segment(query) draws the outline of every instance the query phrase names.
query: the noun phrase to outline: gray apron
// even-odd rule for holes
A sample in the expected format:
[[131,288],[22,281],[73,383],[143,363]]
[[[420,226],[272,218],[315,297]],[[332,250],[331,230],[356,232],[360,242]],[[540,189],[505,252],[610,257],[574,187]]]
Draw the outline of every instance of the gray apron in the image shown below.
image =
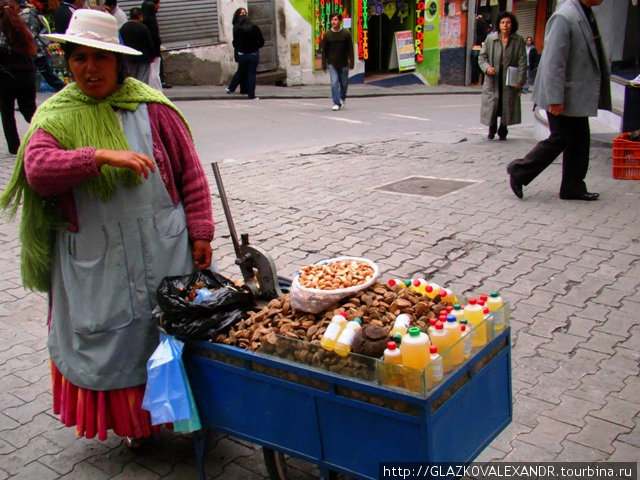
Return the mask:
[[[151,311],[156,306],[155,291],[164,276],[187,274],[194,270],[183,205],[174,206],[157,167],[139,186],[127,187],[118,184],[112,198],[107,201],[89,197],[82,184],[72,188],[77,210],[79,231],[75,233],[64,230],[57,231],[52,265],[51,318],[48,346],[52,360],[64,377],[77,386],[95,390],[109,390],[144,384],[146,380],[146,362],[159,342],[157,327],[151,319]],[[131,149],[153,158],[152,139],[146,104],[141,103],[135,112],[122,111],[121,124]]]

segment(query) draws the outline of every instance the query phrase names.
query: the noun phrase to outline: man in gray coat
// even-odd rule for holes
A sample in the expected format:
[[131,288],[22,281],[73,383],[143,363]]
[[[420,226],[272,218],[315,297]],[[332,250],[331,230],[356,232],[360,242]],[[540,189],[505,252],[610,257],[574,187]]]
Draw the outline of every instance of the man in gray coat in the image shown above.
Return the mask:
[[609,66],[603,48],[597,24],[591,7],[600,5],[604,0],[565,0],[547,23],[544,46],[532,97],[534,103],[546,110],[551,134],[547,139],[540,142],[522,159],[513,160],[507,167],[511,189],[518,198],[523,198],[523,185],[527,185],[548,166],[552,163],[559,154],[563,153],[562,180],[559,195],[561,199],[594,201],[600,194],[588,191],[584,180],[588,171],[590,142],[589,116],[596,116],[598,108],[611,110],[610,77]]

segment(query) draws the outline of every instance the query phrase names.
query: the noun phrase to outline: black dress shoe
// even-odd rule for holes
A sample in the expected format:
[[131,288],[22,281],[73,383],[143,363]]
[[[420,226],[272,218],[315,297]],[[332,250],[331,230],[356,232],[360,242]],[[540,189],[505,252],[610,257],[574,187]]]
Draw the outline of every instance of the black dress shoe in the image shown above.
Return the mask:
[[497,132],[499,136],[499,140],[504,141],[507,139],[508,130],[506,126],[504,125],[500,125],[500,126],[497,131]]
[[164,82],[160,85],[162,85],[162,88],[168,89],[172,88],[172,85],[166,82]]
[[495,137],[496,132],[497,128],[496,126],[490,126],[489,129],[487,137],[489,139],[494,139]]
[[586,193],[575,195],[566,195],[560,194],[560,198],[564,200],[575,200],[594,201],[599,199],[599,193],[591,192],[584,192]]
[[513,192],[519,199],[523,199],[523,188],[522,190],[523,185],[515,180],[514,176],[511,173],[509,174],[510,178],[510,186]]

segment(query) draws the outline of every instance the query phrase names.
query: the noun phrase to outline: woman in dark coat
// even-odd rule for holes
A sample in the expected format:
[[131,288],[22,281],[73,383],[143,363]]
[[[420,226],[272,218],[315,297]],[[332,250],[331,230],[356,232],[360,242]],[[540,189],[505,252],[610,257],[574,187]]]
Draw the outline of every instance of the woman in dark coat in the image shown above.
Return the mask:
[[[485,75],[482,94],[481,113],[481,123],[489,126],[488,139],[494,139],[497,130],[500,140],[506,140],[508,130],[506,126],[521,123],[521,116],[520,93],[526,81],[527,69],[525,42],[523,38],[517,34],[518,24],[516,17],[510,12],[503,12],[498,17],[499,30],[488,35],[483,45],[478,59],[480,67]],[[507,85],[507,72],[510,67],[515,67],[517,73],[512,81],[513,86]],[[500,127],[497,128],[497,117],[501,118]]]
[[[231,81],[230,85],[240,85],[240,94],[246,94],[246,82],[240,84],[240,70],[239,65]],[[232,28],[236,29],[235,28],[238,23],[241,16],[247,16],[247,11],[244,7],[239,7],[234,13],[232,20]],[[234,46],[234,61],[239,64],[239,56],[236,48]],[[235,87],[233,90],[227,88],[225,89],[226,93],[234,93]]]
[[247,95],[249,99],[255,99],[256,74],[259,61],[259,50],[264,44],[264,40],[260,28],[252,23],[247,15],[241,15],[236,26],[234,26],[233,37],[233,45],[238,54],[238,78],[234,77],[231,83],[228,87],[229,91],[234,91],[238,84],[246,83]]
[[0,0],[0,109],[3,128],[9,152],[16,155],[20,142],[15,117],[15,106],[16,100],[20,111],[26,121],[30,122],[36,108],[36,80],[33,58],[37,51],[34,39],[27,26],[19,16],[17,4],[12,0]]

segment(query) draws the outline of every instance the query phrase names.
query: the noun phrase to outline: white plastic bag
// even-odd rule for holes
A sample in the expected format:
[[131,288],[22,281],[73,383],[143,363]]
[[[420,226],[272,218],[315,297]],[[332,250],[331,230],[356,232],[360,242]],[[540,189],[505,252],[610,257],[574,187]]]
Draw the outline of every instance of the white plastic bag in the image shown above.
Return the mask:
[[379,270],[376,264],[369,259],[363,258],[343,256],[324,260],[315,264],[316,265],[350,260],[368,264],[373,268],[373,273],[369,281],[359,285],[346,288],[330,290],[317,289],[304,287],[299,283],[299,273],[295,276],[290,289],[290,294],[291,306],[295,309],[310,313],[318,313],[325,310],[333,304],[344,298],[354,294],[369,287],[374,284],[379,275]]

